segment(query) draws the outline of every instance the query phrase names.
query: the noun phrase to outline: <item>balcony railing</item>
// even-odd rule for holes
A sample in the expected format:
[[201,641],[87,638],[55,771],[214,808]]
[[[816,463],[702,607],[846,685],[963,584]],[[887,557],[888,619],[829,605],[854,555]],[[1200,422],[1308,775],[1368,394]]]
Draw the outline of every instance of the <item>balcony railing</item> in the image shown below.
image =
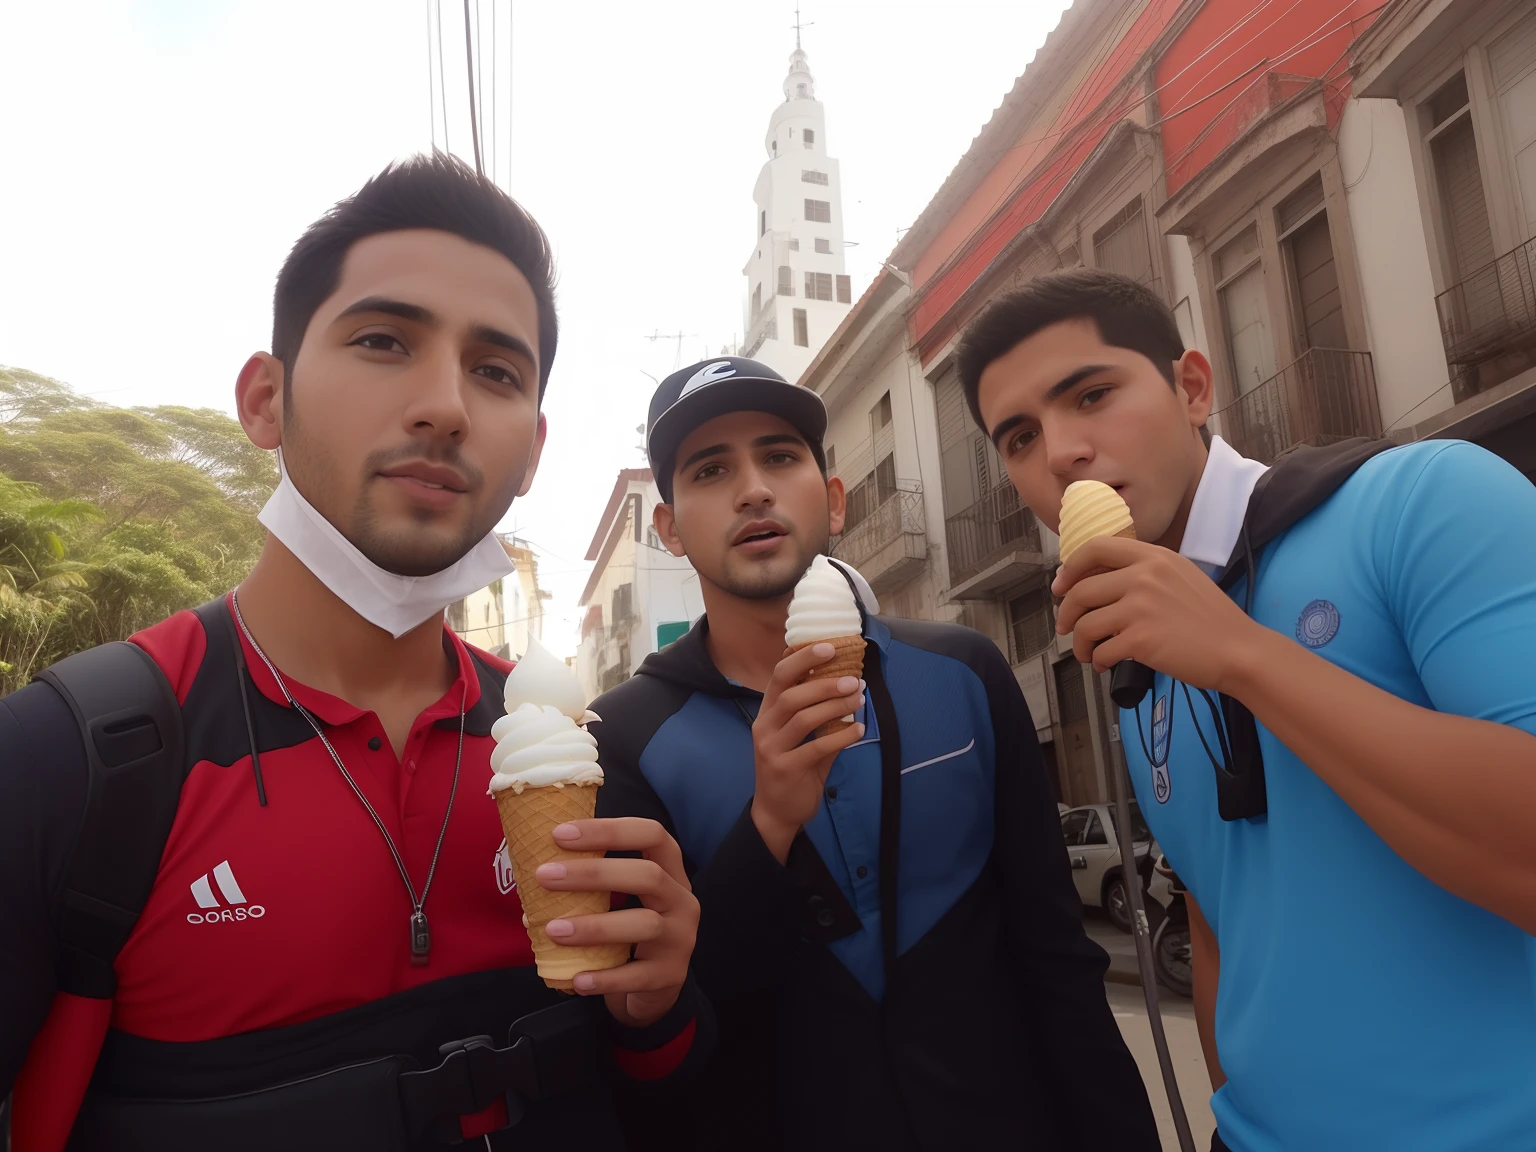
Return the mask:
[[996,487],[979,501],[957,514],[946,518],[946,537],[949,553],[950,578],[952,586],[957,586],[1014,552],[1041,553],[1040,529],[1032,513],[1023,505],[1011,483]]
[[860,571],[876,591],[898,587],[915,575],[927,559],[926,526],[921,486],[914,481],[897,481],[897,488],[856,525],[838,538],[832,548],[832,554]]
[[1530,355],[1536,348],[1536,239],[1529,240],[1474,272],[1436,298],[1442,340],[1451,370],[1454,399],[1458,402],[1520,371],[1526,365],[1518,363],[1502,372],[1485,370],[1483,365],[1514,352]]
[[1222,435],[1242,454],[1267,464],[1302,444],[1321,446],[1354,437],[1381,435],[1381,424],[1371,356],[1368,352],[1314,348],[1219,412]]

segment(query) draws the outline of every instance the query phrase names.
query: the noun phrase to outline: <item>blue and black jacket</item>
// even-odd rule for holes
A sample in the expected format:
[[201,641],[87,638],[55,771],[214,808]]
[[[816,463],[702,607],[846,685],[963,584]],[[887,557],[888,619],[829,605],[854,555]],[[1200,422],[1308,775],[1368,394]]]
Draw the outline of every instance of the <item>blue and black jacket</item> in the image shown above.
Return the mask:
[[865,622],[866,735],[833,762],[822,805],[780,865],[761,840],[749,815],[755,777],[751,729],[762,695],[725,679],[707,654],[707,618],[592,705],[604,721],[592,724],[606,776],[597,814],[650,815],[678,839],[703,910],[694,969],[718,1011],[721,1038],[711,1073],[692,1101],[699,1147],[945,1149],[1001,1140],[1009,1148],[1153,1150],[1160,1146],[1146,1091],[1107,1004],[1103,982],[1108,958],[1086,935],[1033,723],[1019,687],[998,648],[978,632],[951,625],[868,616]]

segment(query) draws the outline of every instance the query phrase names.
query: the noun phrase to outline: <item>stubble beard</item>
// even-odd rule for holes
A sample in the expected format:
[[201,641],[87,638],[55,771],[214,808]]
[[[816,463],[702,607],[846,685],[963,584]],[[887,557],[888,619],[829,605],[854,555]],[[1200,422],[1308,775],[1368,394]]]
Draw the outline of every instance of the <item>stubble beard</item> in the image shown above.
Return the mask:
[[363,469],[363,481],[349,516],[341,516],[338,506],[341,501],[335,468],[325,462],[324,451],[314,451],[290,405],[285,407],[283,459],[292,481],[304,497],[366,560],[388,573],[406,577],[426,577],[448,569],[469,553],[494,527],[495,519],[483,528],[472,522],[450,539],[444,539],[445,529],[427,509],[415,509],[413,528],[390,530],[379,525],[370,483],[377,472],[401,453],[377,453],[370,457]]
[[[830,537],[827,527],[824,523],[816,534],[819,538],[819,546],[801,546],[794,561],[786,567],[776,559],[765,562],[733,565],[728,557],[717,582],[723,590],[740,599],[752,601],[768,601],[789,598],[817,554],[828,552]],[[801,537],[793,535],[786,538],[791,543],[797,542]]]

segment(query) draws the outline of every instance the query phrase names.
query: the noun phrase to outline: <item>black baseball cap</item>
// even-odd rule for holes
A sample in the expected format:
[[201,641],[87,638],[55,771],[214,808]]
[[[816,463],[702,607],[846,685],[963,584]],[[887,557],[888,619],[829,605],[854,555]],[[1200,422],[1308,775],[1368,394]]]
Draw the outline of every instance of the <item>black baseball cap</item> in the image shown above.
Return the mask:
[[653,475],[665,502],[672,502],[672,473],[679,445],[695,428],[716,417],[736,411],[762,411],[785,419],[805,437],[823,471],[826,463],[822,444],[828,421],[824,402],[815,392],[791,383],[766,365],[744,357],[722,356],[683,368],[663,380],[651,399],[646,430],[646,448]]

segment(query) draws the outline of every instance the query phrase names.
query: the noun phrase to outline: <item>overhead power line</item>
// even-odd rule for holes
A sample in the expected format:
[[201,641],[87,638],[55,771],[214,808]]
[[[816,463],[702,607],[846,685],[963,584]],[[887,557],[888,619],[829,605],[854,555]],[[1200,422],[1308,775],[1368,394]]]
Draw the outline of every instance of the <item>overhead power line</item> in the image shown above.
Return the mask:
[[444,98],[442,102],[443,115],[444,143],[444,150],[451,152],[451,139],[449,134],[446,86],[446,73],[444,65],[441,18],[441,0],[435,0],[436,10],[438,66],[438,76]]
[[484,170],[476,104],[476,88],[469,0],[463,0],[463,9],[465,29],[466,59],[468,82],[468,99],[470,110],[474,156],[477,172],[483,176]]

